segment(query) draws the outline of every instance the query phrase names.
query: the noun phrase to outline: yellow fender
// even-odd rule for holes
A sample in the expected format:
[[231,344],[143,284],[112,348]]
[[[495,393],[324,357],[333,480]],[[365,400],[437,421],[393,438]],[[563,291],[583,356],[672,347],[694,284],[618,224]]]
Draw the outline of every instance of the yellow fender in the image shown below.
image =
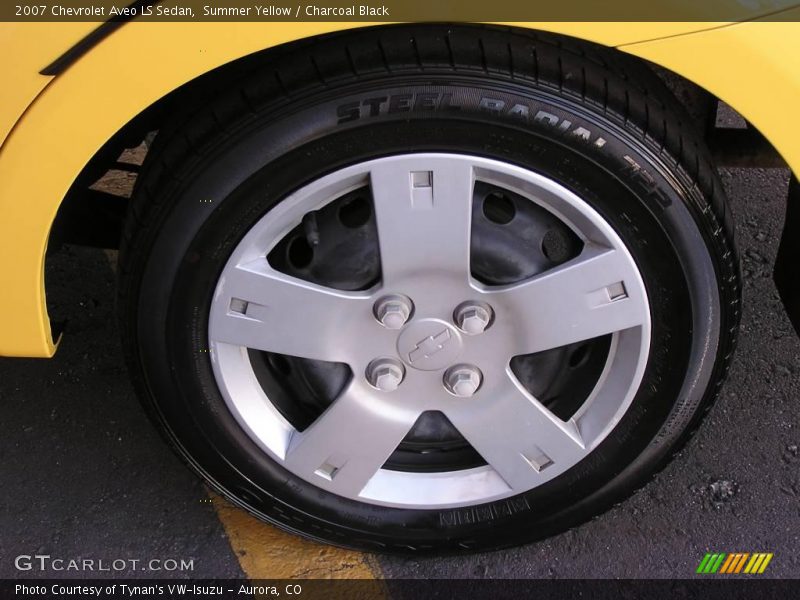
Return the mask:
[[[219,66],[257,51],[306,37],[367,24],[361,23],[129,23],[120,28],[55,78],[38,75],[39,71],[98,24],[92,23],[24,23],[0,25],[0,53],[17,58],[3,66],[6,84],[0,109],[0,223],[0,356],[50,357],[56,351],[45,304],[44,261],[49,232],[58,207],[78,174],[102,145],[141,111],[183,84]],[[690,79],[734,107],[769,139],[797,174],[800,170],[800,126],[794,118],[800,93],[800,22],[701,23],[518,23],[514,25],[566,34],[611,46],[649,60]]]

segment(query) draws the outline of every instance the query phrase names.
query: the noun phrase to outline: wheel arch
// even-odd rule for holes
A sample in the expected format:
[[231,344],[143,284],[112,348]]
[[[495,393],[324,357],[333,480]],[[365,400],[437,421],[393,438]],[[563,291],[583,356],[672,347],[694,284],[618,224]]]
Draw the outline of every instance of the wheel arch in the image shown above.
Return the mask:
[[[0,212],[7,216],[0,224],[0,246],[14,242],[15,265],[3,265],[3,278],[10,293],[0,297],[0,356],[52,356],[56,345],[46,309],[44,279],[45,255],[54,219],[63,200],[115,160],[117,150],[140,139],[189,100],[213,91],[222,79],[242,72],[250,63],[292,44],[293,50],[320,34],[347,35],[347,23],[312,23],[280,29],[264,24],[250,24],[246,27],[225,27],[220,34],[219,24],[198,24],[190,28],[134,23],[119,29],[50,83],[31,106],[5,143],[0,160]],[[677,24],[679,35],[654,23],[645,25],[659,40],[633,43],[619,24],[552,24],[546,26],[572,36],[620,49],[658,65],[732,106],[758,127],[797,172],[800,167],[800,150],[794,140],[796,130],[785,127],[775,114],[791,107],[800,87],[800,71],[780,59],[790,50],[775,47],[774,38],[800,49],[800,36],[767,34],[769,27],[798,27],[793,23],[748,23],[687,33],[698,24]],[[734,73],[742,71],[736,60],[747,55],[747,73],[756,84],[743,88]],[[52,168],[47,177],[33,176],[42,156],[52,156]],[[712,61],[696,61],[698,46],[712,49]],[[776,94],[760,89],[758,85],[781,89]],[[180,56],[173,56],[175,47],[181,47]],[[23,196],[28,202],[12,202]],[[761,102],[771,102],[769,111]],[[10,256],[11,245],[2,254]]]

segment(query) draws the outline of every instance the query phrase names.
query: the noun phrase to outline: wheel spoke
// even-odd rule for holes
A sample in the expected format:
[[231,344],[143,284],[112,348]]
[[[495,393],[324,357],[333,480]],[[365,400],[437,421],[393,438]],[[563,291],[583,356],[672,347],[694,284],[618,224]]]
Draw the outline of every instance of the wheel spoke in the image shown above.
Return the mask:
[[374,393],[362,382],[355,379],[321,416],[306,430],[293,436],[285,460],[285,466],[293,472],[333,492],[352,497],[357,496],[371,478],[382,466],[410,430],[419,414],[399,407],[395,409],[374,401]]
[[424,159],[400,158],[377,164],[371,169],[370,179],[375,208],[384,283],[390,285],[423,269],[448,274],[456,273],[466,281],[469,275],[470,230],[473,184],[473,166],[464,162],[433,157]]
[[647,323],[649,319],[649,310],[642,283],[632,259],[622,251],[589,245],[577,258],[530,280],[500,290],[488,289],[487,293],[500,318],[498,324],[506,328],[510,339],[516,340],[513,354],[529,354],[550,349],[620,331]]
[[211,341],[229,343],[265,351],[318,360],[341,361],[345,359],[341,333],[343,320],[360,310],[369,311],[369,298],[367,294],[342,292],[300,280],[274,271],[263,258],[225,271],[217,290],[218,297],[224,298],[224,302],[217,301],[210,317],[209,336]]
[[562,465],[573,465],[586,453],[578,430],[573,424],[561,421],[524,389],[510,373],[499,374],[496,381],[489,380],[480,394],[489,401],[476,404],[473,410],[455,410],[447,415],[456,428],[473,447],[499,474],[513,490],[524,491],[542,482],[543,478],[548,475],[548,467],[560,472]]

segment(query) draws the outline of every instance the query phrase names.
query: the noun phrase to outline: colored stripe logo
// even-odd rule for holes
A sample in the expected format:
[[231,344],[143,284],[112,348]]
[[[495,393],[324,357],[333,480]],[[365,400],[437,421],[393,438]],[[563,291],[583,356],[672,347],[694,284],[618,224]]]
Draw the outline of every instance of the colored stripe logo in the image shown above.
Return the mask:
[[773,553],[706,553],[697,568],[696,574],[763,574],[773,557]]

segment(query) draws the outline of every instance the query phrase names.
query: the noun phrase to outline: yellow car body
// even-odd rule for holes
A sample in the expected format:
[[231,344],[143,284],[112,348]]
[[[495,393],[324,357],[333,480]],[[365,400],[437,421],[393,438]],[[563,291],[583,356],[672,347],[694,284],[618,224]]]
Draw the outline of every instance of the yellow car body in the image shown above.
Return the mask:
[[[258,51],[311,36],[368,25],[348,22],[276,23],[155,23],[128,22],[109,34],[55,75],[42,75],[46,67],[97,27],[98,23],[0,23],[0,53],[14,60],[5,60],[0,73],[4,82],[0,109],[0,356],[50,357],[55,352],[57,341],[53,339],[45,302],[44,267],[48,239],[56,213],[76,177],[104,143],[142,111],[183,84],[222,65]],[[512,25],[564,34],[617,48],[675,72],[732,106],[762,133],[796,173],[800,172],[800,125],[795,117],[800,95],[800,21],[800,9],[788,9],[782,19],[758,19],[737,23],[568,23],[516,23]]]

